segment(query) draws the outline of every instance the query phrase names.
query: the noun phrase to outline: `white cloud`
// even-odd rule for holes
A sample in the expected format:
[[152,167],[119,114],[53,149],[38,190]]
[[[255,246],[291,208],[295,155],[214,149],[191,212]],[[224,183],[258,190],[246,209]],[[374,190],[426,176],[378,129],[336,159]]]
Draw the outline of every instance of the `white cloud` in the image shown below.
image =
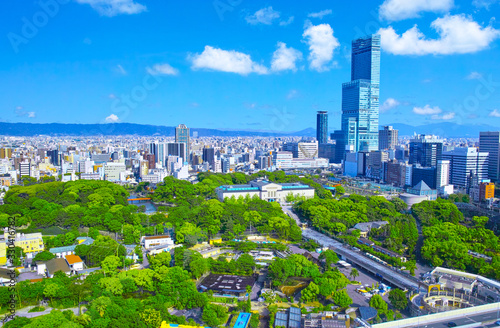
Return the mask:
[[297,70],[296,63],[297,61],[302,60],[302,53],[294,48],[287,48],[285,43],[281,42],[277,42],[277,50],[273,54],[271,66],[271,71],[278,71],[291,70],[295,72]]
[[303,34],[305,41],[309,46],[310,53],[308,57],[310,63],[309,65],[310,69],[315,70],[319,72],[328,70],[330,68],[326,65],[332,60],[334,50],[341,45],[338,40],[333,34],[334,32],[329,24],[312,25],[311,23],[306,23],[305,30]]
[[310,13],[309,12],[308,17],[313,18],[317,18],[321,19],[325,16],[333,14],[331,9],[327,9],[319,12]]
[[170,65],[166,63],[162,63],[164,64],[156,64],[152,67],[147,67],[146,69],[149,74],[154,75],[178,75],[179,71]]
[[434,115],[439,114],[443,111],[437,106],[433,107],[431,107],[428,104],[423,107],[414,107],[413,110],[414,113],[420,115]]
[[235,73],[243,75],[248,75],[249,73],[266,74],[268,73],[268,69],[264,66],[253,62],[250,56],[246,54],[232,50],[229,51],[211,47],[206,45],[204,51],[200,54],[190,55],[188,58],[192,63],[191,67],[193,70],[204,69]]
[[147,11],[147,7],[132,0],[77,0],[75,1],[81,4],[88,4],[101,15],[111,17],[122,14],[126,14],[130,15],[132,14],[136,14]]
[[490,6],[496,3],[500,3],[500,1],[498,0],[473,0],[473,5],[477,8],[484,8],[488,10]]
[[109,116],[105,118],[105,122],[108,123],[115,123],[120,121],[117,115],[113,114],[109,115]]
[[431,27],[436,30],[440,37],[437,39],[427,39],[416,25],[399,36],[392,27],[382,28],[377,32],[381,35],[381,45],[384,50],[397,55],[422,55],[433,54],[437,55],[473,53],[487,48],[491,42],[500,37],[500,31],[493,28],[492,26],[482,27],[470,17],[463,15],[448,15],[442,18],[437,19],[431,23]]
[[452,112],[446,112],[448,113],[443,113],[443,115],[432,115],[431,118],[433,120],[451,120],[455,117],[456,113]]
[[29,112],[25,110],[23,106],[17,106],[15,110],[16,116],[22,117],[26,116],[29,118],[35,118],[36,116],[36,112],[32,111]]
[[34,118],[36,117],[36,113],[32,111],[31,112],[27,112],[28,119],[29,118]]
[[495,109],[491,112],[490,112],[488,116],[493,117],[498,117],[496,118],[500,117],[500,111],[497,109]]
[[282,26],[286,26],[291,24],[294,20],[294,16],[290,16],[287,20],[283,21],[280,21],[279,25]]
[[439,13],[448,12],[454,5],[454,0],[385,0],[379,8],[379,16],[383,19],[394,21],[405,20],[403,19],[418,17],[421,12],[432,12]]
[[384,101],[384,102],[380,107],[380,112],[386,112],[400,105],[400,102],[397,100],[393,98],[389,98]]
[[248,23],[254,25],[262,24],[266,25],[270,25],[274,22],[273,21],[280,18],[280,12],[276,11],[270,6],[269,7],[263,8],[259,10],[252,15],[249,15],[245,18]]
[[482,74],[474,71],[470,73],[466,78],[466,79],[471,80],[478,79],[482,78]]

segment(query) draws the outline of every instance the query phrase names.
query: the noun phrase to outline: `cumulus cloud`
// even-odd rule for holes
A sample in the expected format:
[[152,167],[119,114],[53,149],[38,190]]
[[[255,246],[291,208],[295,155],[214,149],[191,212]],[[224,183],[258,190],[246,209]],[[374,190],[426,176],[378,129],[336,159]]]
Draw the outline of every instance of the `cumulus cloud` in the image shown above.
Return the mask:
[[178,75],[179,71],[170,65],[166,63],[162,63],[164,64],[156,64],[152,67],[147,67],[146,69],[149,74],[154,75]]
[[291,70],[295,72],[297,69],[296,62],[302,60],[302,53],[294,48],[288,47],[282,42],[277,42],[277,50],[273,54],[271,65],[271,70],[276,72],[278,71]]
[[482,27],[470,17],[463,15],[449,15],[437,19],[431,23],[431,27],[439,34],[439,39],[429,39],[418,29],[417,24],[408,30],[401,35],[397,34],[392,26],[385,28],[381,28],[378,32],[381,36],[381,46],[384,50],[397,55],[423,55],[432,54],[439,55],[473,53],[485,49],[496,39],[500,37],[500,31],[495,29],[491,26]]
[[310,13],[309,12],[308,17],[313,18],[317,18],[321,19],[326,16],[332,14],[332,10],[331,9],[327,9],[319,12]]
[[108,123],[115,123],[120,121],[117,115],[113,114],[109,115],[109,116],[105,118],[105,122]]
[[251,73],[264,74],[268,74],[268,69],[264,66],[256,63],[251,59],[250,55],[232,50],[225,50],[216,48],[206,45],[204,51],[200,54],[189,55],[188,59],[192,62],[191,68],[194,70],[203,69],[218,71],[235,73],[243,75],[247,75]]
[[453,112],[446,112],[448,113],[443,113],[443,115],[432,115],[431,118],[433,120],[452,120],[455,116],[456,114]]
[[126,14],[130,15],[132,14],[136,14],[147,11],[147,7],[132,0],[76,0],[77,3],[84,4],[88,4],[101,15],[111,17],[116,16],[122,14]]
[[386,112],[400,105],[400,102],[397,100],[393,98],[389,98],[384,101],[384,102],[380,107],[380,112]]
[[500,111],[497,109],[495,109],[491,112],[490,112],[488,116],[493,117],[498,117],[496,118],[500,117]]
[[481,74],[477,72],[474,71],[470,73],[466,78],[466,79],[471,80],[479,79],[482,78],[482,74]]
[[380,18],[391,21],[395,21],[404,20],[404,19],[418,17],[421,12],[433,12],[437,13],[442,12],[448,12],[454,5],[454,0],[410,0],[412,1],[404,0],[385,0],[379,8],[379,14]]
[[440,114],[442,111],[438,106],[432,107],[428,104],[423,107],[414,107],[413,110],[414,113],[420,115],[433,115]]
[[272,24],[274,20],[276,20],[280,18],[280,12],[276,11],[270,6],[269,7],[263,8],[259,10],[252,15],[250,15],[246,16],[245,20],[250,24],[255,25],[262,24],[266,25],[270,25]]
[[338,40],[334,35],[334,31],[329,24],[312,25],[311,23],[307,23],[303,35],[304,40],[309,46],[310,53],[308,57],[310,63],[309,64],[310,69],[320,72],[329,70],[328,64],[332,61],[334,50],[341,45]]

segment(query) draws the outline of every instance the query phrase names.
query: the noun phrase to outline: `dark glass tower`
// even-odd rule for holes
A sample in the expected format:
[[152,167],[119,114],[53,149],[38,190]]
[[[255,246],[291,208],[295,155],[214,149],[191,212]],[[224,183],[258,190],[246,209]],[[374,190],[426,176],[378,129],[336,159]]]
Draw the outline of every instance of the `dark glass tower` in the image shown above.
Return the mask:
[[317,140],[319,144],[324,144],[328,142],[328,112],[326,111],[318,111],[317,114]]

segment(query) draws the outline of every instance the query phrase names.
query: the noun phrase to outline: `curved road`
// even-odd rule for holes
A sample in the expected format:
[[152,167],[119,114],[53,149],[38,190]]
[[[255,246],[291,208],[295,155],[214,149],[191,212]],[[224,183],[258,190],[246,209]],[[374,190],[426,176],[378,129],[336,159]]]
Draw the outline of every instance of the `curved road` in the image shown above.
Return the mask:
[[[351,261],[373,273],[377,273],[383,277],[387,281],[399,287],[411,289],[419,289],[419,284],[416,278],[411,278],[376,262],[348,248],[343,244],[319,232],[306,227],[305,229],[302,229],[302,235],[307,238],[312,239],[322,246],[332,248],[337,253],[345,257]],[[301,225],[300,219],[298,217],[293,211],[291,206],[282,206],[283,211],[296,221],[299,226]]]

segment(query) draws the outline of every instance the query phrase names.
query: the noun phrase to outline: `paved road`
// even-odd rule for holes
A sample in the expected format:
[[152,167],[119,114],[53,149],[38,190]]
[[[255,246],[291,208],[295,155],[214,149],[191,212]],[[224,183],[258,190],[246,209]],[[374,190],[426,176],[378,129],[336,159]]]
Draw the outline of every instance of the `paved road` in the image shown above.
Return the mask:
[[496,309],[495,311],[477,315],[467,316],[455,319],[447,319],[441,322],[434,323],[425,325],[426,324],[415,325],[410,327],[421,328],[441,328],[448,327],[448,322],[454,322],[458,327],[471,324],[478,323],[477,327],[484,327],[482,326],[491,327],[497,327],[499,326],[493,323],[484,325],[479,324],[482,322],[492,322],[496,319],[500,319],[498,316]]
[[[372,260],[348,248],[341,243],[321,233],[309,228],[302,229],[302,235],[307,238],[315,240],[319,244],[325,247],[329,247],[335,250],[338,254],[342,255],[351,261],[368,270],[382,275],[384,279],[393,284],[403,288],[416,289],[418,288],[418,283],[414,280]],[[283,211],[296,221],[300,225],[301,223],[299,218],[292,210],[291,206],[283,206]]]

